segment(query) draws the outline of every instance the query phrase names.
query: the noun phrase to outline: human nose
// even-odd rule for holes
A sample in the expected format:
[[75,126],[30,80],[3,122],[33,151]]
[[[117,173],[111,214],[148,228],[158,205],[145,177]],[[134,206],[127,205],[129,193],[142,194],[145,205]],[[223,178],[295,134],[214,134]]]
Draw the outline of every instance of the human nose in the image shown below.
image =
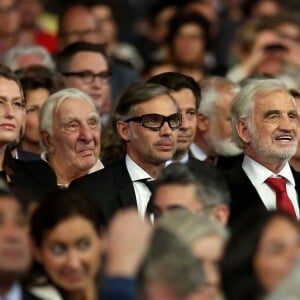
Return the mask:
[[12,222],[6,224],[5,229],[6,239],[11,242],[13,242],[18,241],[23,233],[21,229],[15,224]]
[[73,269],[77,269],[80,265],[80,257],[76,250],[74,249],[70,249],[67,254],[67,260],[66,262],[68,267]]
[[181,125],[179,129],[187,129],[189,126],[188,118],[187,118],[186,114],[182,114],[182,120]]
[[289,131],[297,128],[298,121],[299,120],[294,118],[292,119],[287,115],[283,115],[285,116],[281,116],[279,120],[279,129]]
[[93,131],[88,124],[85,124],[81,126],[81,128],[79,138],[80,140],[88,142],[92,140],[93,138]]
[[219,272],[215,266],[210,265],[206,265],[205,267],[204,265],[204,270],[206,278],[206,281],[209,286],[217,288],[219,284],[220,279]]
[[172,133],[172,129],[170,127],[169,123],[166,121],[165,121],[160,129],[160,134],[163,135],[171,135]]
[[14,108],[12,104],[8,102],[4,102],[6,103],[3,103],[1,107],[4,112],[5,117],[10,117],[10,118],[14,117]]

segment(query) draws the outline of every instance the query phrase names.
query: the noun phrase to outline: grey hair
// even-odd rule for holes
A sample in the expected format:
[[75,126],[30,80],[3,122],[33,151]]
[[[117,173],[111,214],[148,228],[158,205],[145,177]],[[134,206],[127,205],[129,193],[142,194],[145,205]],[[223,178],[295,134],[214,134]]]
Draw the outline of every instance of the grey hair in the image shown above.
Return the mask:
[[228,80],[222,77],[216,76],[211,76],[206,78],[200,82],[201,92],[201,100],[198,112],[200,112],[205,116],[209,118],[215,115],[215,109],[218,102],[222,100],[222,91],[227,90],[232,93],[236,94],[241,90],[239,85]]
[[156,227],[152,235],[151,241],[146,255],[140,267],[138,279],[142,294],[147,298],[148,284],[153,281],[162,283],[171,288],[174,293],[180,297],[180,299],[185,299],[190,294],[198,290],[205,285],[206,281],[202,264],[192,255],[190,247],[184,243],[174,235],[163,228]]
[[184,209],[177,209],[169,212],[164,215],[157,221],[156,226],[165,230],[171,233],[184,243],[190,246],[195,242],[202,238],[213,235],[218,236],[224,243],[228,237],[228,233],[226,229],[220,224],[217,221],[206,215],[196,214]]
[[210,208],[214,206],[222,204],[229,205],[230,203],[230,195],[229,190],[225,181],[224,177],[219,174],[215,169],[211,168],[196,168],[194,171],[194,167],[187,167],[187,165],[179,163],[172,163],[161,171],[155,183],[155,190],[153,196],[154,200],[156,191],[160,186],[169,185],[180,185],[184,186],[189,185],[194,185],[196,189],[197,196],[197,200],[206,208]]
[[[93,99],[89,95],[82,91],[78,89],[74,88],[68,88],[59,91],[49,96],[43,105],[41,111],[40,116],[39,131],[42,132],[42,131],[46,132],[51,136],[53,133],[53,117],[55,113],[64,102],[70,98],[78,100],[87,102],[95,111],[98,115]],[[42,146],[45,150],[45,147],[42,143]],[[99,124],[100,126],[100,121]]]
[[[259,96],[263,94],[268,94],[280,90],[287,91],[285,92],[289,93],[288,89],[283,82],[277,79],[247,79],[243,84],[240,92],[236,96],[233,101],[232,110],[232,119],[233,139],[240,147],[244,147],[244,141],[240,137],[237,131],[236,127],[237,121],[243,119],[247,119],[248,124],[251,124],[251,120],[254,104],[255,102],[260,100]],[[290,99],[293,99],[292,95]]]
[[38,56],[42,59],[44,66],[48,67],[49,69],[54,70],[55,68],[55,64],[51,56],[47,50],[47,49],[41,46],[24,47],[22,46],[16,46],[11,48],[3,55],[2,62],[6,65],[8,66],[13,70],[21,69],[20,68],[17,63],[17,57],[23,55],[27,55],[32,54]]

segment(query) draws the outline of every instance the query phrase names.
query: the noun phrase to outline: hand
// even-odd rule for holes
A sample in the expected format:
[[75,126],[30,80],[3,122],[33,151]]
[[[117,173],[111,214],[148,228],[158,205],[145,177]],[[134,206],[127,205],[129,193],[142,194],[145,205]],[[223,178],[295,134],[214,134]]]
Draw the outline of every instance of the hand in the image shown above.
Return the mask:
[[134,277],[143,258],[148,248],[150,238],[152,231],[152,227],[150,223],[142,219],[141,218],[136,210],[128,210],[119,213],[114,217],[109,227],[107,235],[107,255],[106,274],[110,276],[117,276]]

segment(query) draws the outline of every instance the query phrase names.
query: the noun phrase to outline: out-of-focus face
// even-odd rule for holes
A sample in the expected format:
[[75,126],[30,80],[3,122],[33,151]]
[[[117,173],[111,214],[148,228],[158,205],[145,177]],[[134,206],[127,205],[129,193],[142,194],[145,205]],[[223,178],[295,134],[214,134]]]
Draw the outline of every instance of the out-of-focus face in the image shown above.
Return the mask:
[[253,268],[259,282],[266,291],[272,291],[278,284],[288,273],[295,263],[298,257],[300,252],[299,233],[296,227],[282,217],[276,217],[267,226],[261,236],[253,262]]
[[17,0],[0,0],[0,35],[9,35],[7,36],[14,34],[19,30],[20,26],[20,13],[17,3],[18,5]]
[[[172,159],[176,148],[177,130],[172,130],[166,121],[158,131],[154,131],[148,128],[144,128],[139,122],[127,122],[119,121],[117,124],[119,133],[126,142],[127,146],[127,152],[131,159],[141,167],[146,170],[148,170],[154,166],[160,166],[168,160]],[[130,117],[136,117],[148,114],[159,114],[165,116],[170,116],[177,113],[178,111],[177,107],[169,95],[160,95],[150,100],[140,104],[137,104],[132,111]]]
[[[262,60],[257,68],[256,72],[258,73],[267,74],[275,76],[281,73],[285,66],[286,66],[286,62],[285,57],[286,51],[282,49],[273,49],[264,52],[264,56]],[[278,44],[282,44],[281,38],[276,31],[272,30],[264,30],[256,34],[256,40],[263,41],[263,44],[267,46],[267,45]]]
[[173,209],[181,208],[185,208],[193,212],[200,212],[203,208],[203,204],[198,200],[197,193],[195,185],[189,184],[190,185],[172,184],[165,184],[160,186],[156,189],[155,194],[153,201],[153,206],[155,216],[158,217]]
[[169,22],[171,18],[175,15],[176,11],[176,7],[174,6],[169,6],[165,8],[155,17],[154,23],[151,29],[151,36],[152,40],[158,44],[164,44],[166,40],[169,30]]
[[192,23],[188,23],[181,26],[176,35],[174,39],[172,48],[173,54],[175,61],[182,64],[191,66],[195,67],[194,64],[198,65],[204,63],[205,46],[204,35],[202,28],[197,25]]
[[191,143],[193,142],[196,130],[197,121],[196,116],[196,107],[195,98],[192,91],[189,89],[185,88],[179,91],[172,91],[171,94],[175,99],[179,107],[179,110],[182,116],[182,123],[178,131],[177,146],[176,151],[179,155],[183,155],[188,153]]
[[88,71],[94,74],[104,73],[107,74],[107,78],[99,78],[99,76],[94,77],[94,78],[91,82],[87,82],[84,77],[79,75],[69,76],[64,76],[64,80],[67,87],[77,88],[83,91],[89,95],[94,99],[97,110],[100,114],[104,103],[110,98],[109,67],[106,58],[102,54],[94,52],[82,51],[75,54],[71,60],[67,70],[64,70],[64,72],[75,73],[79,73],[84,71]]
[[24,104],[23,96],[21,92],[20,88],[15,81],[6,79],[0,76],[0,145],[3,146],[10,143],[17,141],[19,137],[24,120],[25,111]]
[[42,138],[45,140],[44,144],[48,145],[48,158],[51,165],[55,170],[63,170],[64,174],[73,179],[87,173],[96,163],[99,157],[100,151],[100,119],[94,108],[90,104],[83,100],[73,98],[69,98],[60,105],[53,117],[53,132],[52,136],[46,135],[47,136]]
[[26,140],[28,143],[39,144],[40,137],[39,132],[39,117],[41,108],[43,104],[48,97],[49,96],[49,92],[47,89],[43,88],[37,88],[39,89],[29,90],[27,91],[25,96],[26,98],[26,125],[23,140]]
[[0,201],[0,220],[1,218],[0,227],[0,274],[1,278],[16,279],[27,271],[30,265],[31,260],[28,231],[28,228],[25,215],[16,199],[10,196],[1,196]]
[[94,6],[90,9],[92,13],[98,23],[99,29],[99,37],[100,43],[109,43],[114,42],[117,37],[116,38],[117,30],[116,25],[113,19],[111,8],[109,6],[98,4],[100,5]]
[[246,143],[245,149],[245,153],[258,162],[267,167],[271,165],[284,163],[294,155],[297,147],[297,140],[296,131],[298,123],[298,116],[294,100],[292,98],[288,92],[280,90],[265,94],[261,94],[257,95],[254,104],[252,116],[248,122],[243,122],[241,127],[240,134]]
[[22,25],[25,26],[33,26],[36,24],[37,20],[37,19],[41,13],[43,8],[43,1],[39,0],[19,0],[20,4],[20,9],[22,16]]
[[233,97],[236,95],[228,89],[223,89],[218,95],[220,101],[217,101],[216,107],[213,116],[208,116],[209,124],[208,130],[203,137],[211,150],[211,152],[217,155],[227,156],[231,156],[239,154],[242,150],[231,140],[232,133],[231,120],[231,108]]
[[80,216],[73,216],[59,223],[53,228],[44,234],[41,247],[37,251],[37,258],[43,265],[48,275],[55,284],[66,292],[82,292],[94,287],[94,282],[96,274],[100,266],[101,244],[99,234],[89,220]]
[[[68,11],[64,16],[59,29],[59,40],[58,38],[59,45],[59,49],[62,50],[68,45],[75,42],[82,41],[93,43],[100,43],[98,32],[98,28],[96,20],[86,7],[79,6],[75,6]],[[80,20],[80,22],[74,22],[74,20]]]
[[195,257],[201,261],[203,266],[204,272],[206,279],[206,284],[201,290],[204,299],[210,300],[216,299],[216,298],[220,291],[220,272],[218,267],[223,254],[224,243],[221,238],[215,235],[208,235],[200,239],[192,244],[192,252]]

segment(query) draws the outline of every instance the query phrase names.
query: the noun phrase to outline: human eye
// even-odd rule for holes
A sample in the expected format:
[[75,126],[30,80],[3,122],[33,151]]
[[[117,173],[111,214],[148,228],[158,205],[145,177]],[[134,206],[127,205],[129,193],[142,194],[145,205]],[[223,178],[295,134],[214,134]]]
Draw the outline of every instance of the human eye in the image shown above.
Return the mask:
[[196,111],[194,110],[188,110],[190,111],[186,111],[188,112],[186,113],[188,117],[192,117],[196,115]]
[[66,250],[66,246],[64,244],[60,243],[56,243],[52,245],[51,248],[51,252],[55,255],[62,255]]
[[17,109],[21,109],[26,106],[24,105],[22,100],[17,100],[12,102],[12,106]]
[[290,112],[288,115],[289,118],[293,120],[298,120],[299,119],[299,115],[295,112]]
[[154,114],[148,114],[150,115],[145,115],[144,118],[144,123],[148,126],[160,126],[160,125],[162,121],[162,116]]
[[80,125],[76,122],[69,122],[71,123],[67,123],[64,127],[64,128],[66,131],[70,131],[72,132],[77,130],[79,126]]
[[174,114],[174,115],[169,116],[170,124],[173,126],[179,126],[180,124],[180,116],[178,114]]
[[77,244],[78,245],[76,245],[79,250],[83,251],[87,250],[90,246],[91,245],[91,241],[87,238],[86,238],[79,240]]
[[273,123],[277,122],[279,120],[280,116],[278,113],[271,113],[267,115],[266,115],[264,119],[264,121],[268,122]]
[[99,124],[99,120],[95,119],[91,119],[91,121],[90,119],[88,123],[90,127],[91,128],[97,128]]
[[26,109],[26,113],[29,114],[33,113],[38,112],[38,108],[36,107],[29,107]]

